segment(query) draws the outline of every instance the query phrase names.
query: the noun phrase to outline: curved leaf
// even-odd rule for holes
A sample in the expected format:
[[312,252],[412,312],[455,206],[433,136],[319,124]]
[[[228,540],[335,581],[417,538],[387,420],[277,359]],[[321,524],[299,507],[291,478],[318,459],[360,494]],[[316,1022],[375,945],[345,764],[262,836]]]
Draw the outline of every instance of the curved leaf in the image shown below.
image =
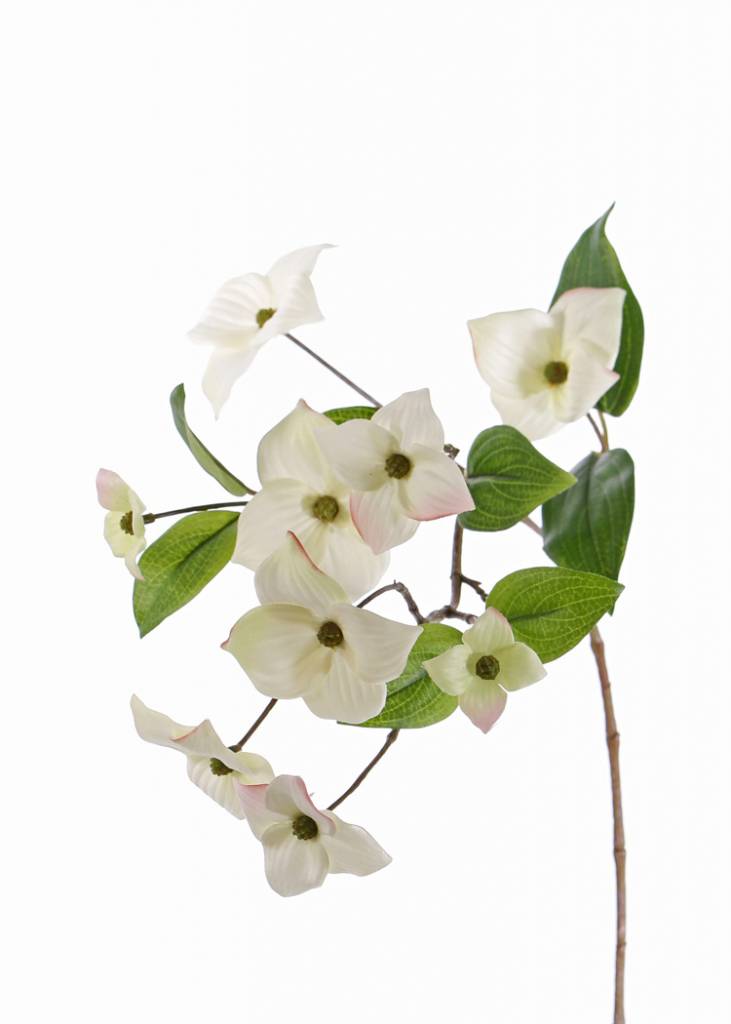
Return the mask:
[[256,493],[231,473],[204,445],[188,425],[185,414],[185,394],[184,385],[180,384],[172,392],[170,396],[170,403],[175,425],[180,435],[199,464],[204,470],[221,484],[230,493],[238,496]]
[[369,406],[353,406],[349,407],[341,407],[328,410],[323,413],[334,422],[339,425],[351,419],[371,419],[374,414],[378,411],[377,408]]

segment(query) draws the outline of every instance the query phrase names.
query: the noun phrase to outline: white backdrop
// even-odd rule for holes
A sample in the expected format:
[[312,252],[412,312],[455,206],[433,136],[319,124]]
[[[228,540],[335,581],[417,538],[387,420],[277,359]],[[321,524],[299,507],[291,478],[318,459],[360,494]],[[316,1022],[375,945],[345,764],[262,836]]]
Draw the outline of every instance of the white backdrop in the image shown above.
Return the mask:
[[[486,738],[459,714],[433,729],[406,734],[342,812],[371,831],[395,858],[391,867],[363,881],[340,875],[304,897],[282,901],[264,883],[260,848],[247,830],[187,783],[182,756],[139,742],[127,706],[131,691],[187,724],[209,715],[231,743],[265,703],[218,644],[254,598],[249,573],[232,565],[198,599],[140,643],[130,611],[131,580],[105,549],[92,481],[100,464],[120,471],[153,510],[226,497],[195,465],[172,428],[166,396],[181,379],[188,385],[190,419],[217,454],[246,480],[255,480],[256,440],[302,396],[319,409],[351,402],[352,394],[281,338],[267,346],[215,424],[198,384],[206,356],[183,338],[218,284],[302,245],[332,241],[313,278],[327,320],[300,335],[383,400],[426,384],[451,440],[463,448],[497,417],[473,365],[465,320],[497,310],[548,304],[563,260],[577,236],[615,199],[609,230],[646,315],[646,357],[637,401],[611,429],[612,443],[631,449],[638,471],[637,512],[623,576],[627,588],[605,633],[622,741],[629,875],[628,1020],[724,1023],[731,1013],[728,980],[730,886],[728,622],[721,605],[728,562],[729,203],[728,6],[720,1],[362,3],[149,0],[26,2],[5,7],[0,72],[5,80],[3,259],[5,355],[1,402],[5,456],[4,903],[9,978],[1,998],[7,1020],[140,1021],[426,1021],[583,1024],[610,1020],[614,908],[609,785],[599,688],[587,643],[553,666],[545,682],[510,699],[507,714]],[[282,772],[302,773],[318,800],[333,800],[375,751],[382,735],[319,722],[292,703],[278,707],[252,744]],[[393,553],[393,570],[429,609],[447,598],[450,525],[425,524],[412,544]],[[467,535],[464,570],[489,584],[513,568],[546,563],[536,537],[517,527],[501,535]],[[580,422],[540,446],[549,457],[570,468],[594,442]],[[385,599],[378,609],[403,618],[400,602]]]

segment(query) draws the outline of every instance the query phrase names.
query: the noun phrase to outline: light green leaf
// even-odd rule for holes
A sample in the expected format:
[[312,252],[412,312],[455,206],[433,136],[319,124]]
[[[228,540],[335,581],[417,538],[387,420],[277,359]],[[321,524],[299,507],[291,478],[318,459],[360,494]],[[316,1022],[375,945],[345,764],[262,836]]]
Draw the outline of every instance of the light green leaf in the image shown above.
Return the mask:
[[399,677],[388,684],[388,697],[384,708],[379,715],[361,724],[363,727],[384,728],[420,728],[439,722],[451,715],[458,705],[457,698],[444,693],[433,683],[423,666],[423,662],[460,643],[463,637],[460,631],[452,627],[437,623],[426,623],[409,655],[405,669]]
[[172,392],[170,396],[170,403],[175,425],[180,435],[199,464],[204,470],[221,484],[230,493],[238,496],[256,493],[231,473],[204,445],[188,425],[185,414],[185,394],[184,385],[180,384]]
[[138,563],[145,578],[134,582],[133,609],[141,637],[145,635],[198,594],[230,560],[235,547],[238,513],[227,511],[206,511],[192,514],[180,520],[144,551]]
[[540,567],[516,571],[501,579],[489,593],[486,604],[501,611],[511,623],[516,640],[528,644],[544,663],[554,660],[573,648],[613,606],[623,588],[621,584],[600,575],[562,568]]
[[584,232],[566,259],[551,305],[566,291],[579,287],[621,287],[626,291],[620,349],[614,368],[621,377],[597,403],[598,408],[615,416],[620,416],[630,405],[638,384],[642,357],[644,334],[643,318],[640,306],[625,276],[616,253],[605,233],[607,219],[612,210],[613,206]]
[[614,449],[600,454],[591,453],[573,470],[578,482],[571,490],[548,501],[543,507],[544,550],[555,563],[564,567],[600,574],[617,580],[623,559],[632,521],[634,505],[634,465],[629,453],[622,449]]
[[334,422],[339,425],[351,419],[371,419],[374,414],[378,411],[377,408],[369,406],[353,406],[349,407],[341,407],[328,410],[323,413]]
[[476,506],[474,510],[460,514],[459,522],[466,529],[482,531],[495,531],[507,529],[521,520],[539,505],[573,485],[574,477],[548,460],[517,430],[509,426],[495,426],[481,432],[472,444],[467,461],[467,483]]

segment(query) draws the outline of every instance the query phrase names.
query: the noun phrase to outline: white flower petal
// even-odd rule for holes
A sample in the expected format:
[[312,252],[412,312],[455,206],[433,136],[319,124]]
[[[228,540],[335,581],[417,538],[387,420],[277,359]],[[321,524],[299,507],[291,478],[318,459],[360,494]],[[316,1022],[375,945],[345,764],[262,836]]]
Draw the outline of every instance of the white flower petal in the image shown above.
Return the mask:
[[398,481],[399,494],[404,512],[411,518],[421,521],[432,520],[474,509],[475,505],[466,483],[462,472],[455,462],[442,452],[419,445],[411,448],[412,469],[408,476]]
[[218,417],[223,406],[229,397],[234,383],[247,370],[261,346],[261,342],[255,337],[243,340],[241,349],[227,348],[217,348],[212,351],[203,379],[203,391],[211,403],[215,416]]
[[560,358],[560,333],[552,316],[537,310],[526,309],[511,312],[497,313],[468,322],[475,358],[479,372],[493,391],[493,401],[501,412],[495,394],[508,399],[524,399],[545,388],[544,368],[548,362]]
[[410,454],[411,447],[415,444],[442,451],[444,444],[444,433],[442,425],[432,407],[429,390],[425,388],[403,394],[396,400],[382,407],[374,414],[372,421],[390,432],[396,439],[400,447],[406,454]]
[[594,351],[588,348],[576,349],[570,358],[567,381],[553,388],[554,408],[556,417],[563,423],[572,422],[580,418],[590,411],[602,395],[619,379],[618,374],[604,366]]
[[463,635],[463,642],[475,653],[481,655],[489,655],[501,648],[505,648],[514,643],[514,637],[512,629],[508,621],[503,614],[493,607],[487,609]]
[[336,425],[325,416],[312,410],[302,399],[296,407],[263,437],[259,445],[257,457],[258,472],[262,484],[282,478],[301,481],[318,494],[326,493],[327,486],[332,483],[332,473],[315,435],[315,431],[337,431]]
[[304,697],[306,704],[313,713],[321,718],[357,724],[367,720],[377,714],[382,710],[386,700],[386,685],[366,683],[354,671],[343,651],[334,649],[328,673],[315,689],[308,692]]
[[360,535],[374,553],[380,554],[409,540],[418,529],[418,521],[407,516],[402,507],[396,480],[388,479],[384,485],[376,490],[355,493],[351,496],[350,509],[353,522]]
[[459,698],[460,707],[473,723],[485,733],[492,727],[504,710],[507,700],[507,694],[496,682],[473,677],[474,682]]
[[243,785],[238,783],[236,787],[243,812],[256,838],[261,839],[267,828],[274,824],[286,823],[291,830],[291,818],[287,815],[276,812],[267,807],[266,800],[268,785]]
[[320,832],[328,835],[333,833],[335,827],[330,817],[317,809],[311,800],[302,777],[290,775],[280,775],[269,785],[266,795],[266,805],[269,809],[281,814],[288,815],[292,820],[301,814],[311,817],[317,825]]
[[552,317],[562,316],[563,347],[569,353],[592,346],[600,352],[605,366],[609,368],[614,366],[620,346],[625,290],[617,287],[601,288],[584,287],[564,292],[550,310]]
[[267,829],[262,837],[265,859],[265,874],[270,885],[280,896],[293,896],[318,887],[322,884],[328,872],[328,855],[318,839],[300,840],[292,832],[291,823],[273,825]]
[[312,560],[321,570],[340,584],[351,600],[357,600],[360,596],[376,587],[388,568],[390,558],[387,553],[375,555],[358,533],[351,520],[349,502],[342,508],[348,520],[344,523],[324,524],[316,522],[298,534],[298,538]]
[[460,696],[471,686],[475,678],[468,666],[468,661],[471,656],[471,650],[464,644],[457,644],[436,657],[424,661],[423,666],[436,686],[444,692],[454,696]]
[[99,502],[106,509],[123,512],[132,511],[136,513],[144,513],[145,507],[137,495],[116,472],[105,469],[99,469],[96,479],[97,494]]
[[332,608],[331,612],[343,631],[344,635],[343,649],[357,677],[368,683],[386,683],[399,676],[404,669],[409,653],[423,630],[422,626],[399,623],[364,609],[356,608],[350,605],[340,605]]
[[318,245],[300,248],[278,259],[272,266],[268,272],[268,277],[276,288],[280,288],[286,285],[289,279],[294,276],[301,275],[309,276],[313,273],[318,258],[321,252],[334,246],[327,243]]
[[494,653],[500,663],[500,670],[496,680],[504,689],[511,692],[534,683],[544,678],[547,673],[537,654],[527,645],[519,642],[515,642],[504,648],[496,649]]
[[213,344],[217,346],[237,349],[248,344],[259,332],[256,315],[259,310],[273,308],[273,297],[271,284],[267,277],[257,273],[249,273],[226,281],[216,293],[200,321],[188,334],[193,341]]
[[[194,784],[221,806],[242,821],[246,816],[239,794],[239,787],[242,782],[251,782],[255,781],[234,771],[229,774],[214,774],[211,768],[211,762],[209,758],[189,757],[187,764],[188,776]],[[268,782],[274,775],[267,773],[269,777],[261,781]],[[254,757],[257,755],[248,755]]]
[[262,563],[257,571],[255,582],[258,597],[262,604],[283,602],[304,607],[318,616],[323,616],[331,605],[340,603],[348,599],[342,587],[318,568],[312,561],[297,537],[290,532],[278,549]]
[[334,821],[336,826],[334,835],[328,836],[322,835],[321,842],[329,858],[329,872],[334,873],[347,873],[359,876],[366,876],[390,864],[392,859],[365,829],[345,822],[333,813],[327,812]]
[[317,433],[317,441],[336,475],[350,487],[358,491],[369,491],[379,487],[389,479],[385,467],[386,459],[399,449],[396,440],[388,431],[371,421],[354,419],[339,426],[334,430],[323,430]]
[[565,424],[557,417],[553,391],[557,389],[545,388],[525,398],[516,399],[508,398],[493,391],[491,395],[492,400],[504,423],[521,431],[528,439],[533,440],[544,438],[560,429]]
[[276,315],[264,326],[264,330],[269,329],[269,335],[285,334],[303,325],[319,322],[323,319],[323,315],[319,307],[313,286],[309,278],[303,275],[299,275],[290,279],[283,289],[275,289],[275,300],[278,304]]
[[242,511],[237,524],[237,538],[232,560],[255,571],[267,557],[280,548],[287,538],[289,532],[302,533],[313,521],[310,505],[313,495],[306,485],[297,480],[283,479],[269,482],[249,500],[248,505]]

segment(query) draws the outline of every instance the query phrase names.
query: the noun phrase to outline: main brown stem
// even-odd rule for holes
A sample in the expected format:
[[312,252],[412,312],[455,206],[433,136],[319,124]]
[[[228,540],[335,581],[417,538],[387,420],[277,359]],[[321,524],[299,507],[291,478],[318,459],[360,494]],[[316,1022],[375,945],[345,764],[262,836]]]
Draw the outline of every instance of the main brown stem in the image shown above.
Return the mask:
[[622,803],[619,752],[620,737],[617,727],[605,654],[605,646],[598,628],[594,627],[591,633],[591,646],[599,673],[606,725],[606,739],[610,764],[614,831],[614,852],[616,875],[616,943],[614,1024],[625,1024],[624,999],[624,978],[626,943],[626,853]]
[[286,337],[327,369],[374,406],[380,408],[381,404],[371,395],[356,384],[349,378],[335,367],[293,335],[287,332]]
[[146,524],[152,523],[158,519],[171,516],[184,514],[193,512],[246,506],[248,501],[240,501],[238,502],[228,502],[212,503],[187,507],[155,513],[145,513],[143,519]]
[[334,810],[360,786],[370,772],[386,753],[398,737],[400,729],[397,728],[390,730],[382,747],[376,755],[342,795],[329,805],[328,810]]
[[234,752],[240,751],[246,743],[256,731],[273,709],[277,703],[277,699],[273,698],[268,703],[265,708],[239,742],[229,748]]

